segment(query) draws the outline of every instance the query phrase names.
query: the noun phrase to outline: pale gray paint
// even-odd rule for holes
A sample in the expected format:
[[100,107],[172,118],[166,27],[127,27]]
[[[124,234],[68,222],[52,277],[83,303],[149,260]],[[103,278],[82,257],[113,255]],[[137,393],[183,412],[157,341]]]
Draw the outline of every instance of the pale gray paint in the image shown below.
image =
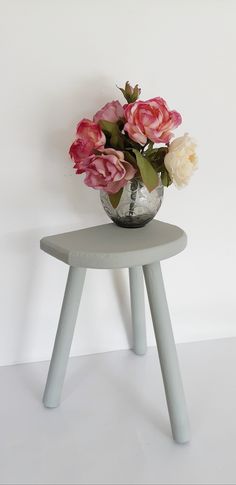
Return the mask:
[[52,356],[46,385],[43,400],[45,407],[57,407],[60,402],[60,398],[70,351],[75,325],[79,306],[82,293],[86,270],[80,268],[70,267],[60,317]]
[[181,443],[187,443],[190,439],[190,430],[185,399],[176,350],[165,292],[161,270],[160,263],[158,262],[143,267],[147,289],[152,317],[159,356],[166,396],[173,436],[176,442]]
[[41,241],[41,249],[70,265],[68,279],[49,372],[43,400],[46,407],[55,407],[59,405],[61,392],[66,370],[80,299],[82,292],[86,268],[113,268],[130,267],[130,282],[132,315],[134,334],[134,351],[138,354],[144,354],[146,350],[146,336],[145,329],[143,283],[141,268],[143,266],[162,371],[171,423],[173,438],[179,443],[186,443],[189,439],[189,426],[183,389],[165,293],[159,261],[171,257],[184,249],[187,241],[185,233],[178,227],[157,221],[153,221],[143,228],[135,229],[125,229],[112,224],[104,225],[44,238]]
[[186,235],[183,230],[176,226],[154,220],[144,227],[136,229],[128,229],[119,227],[112,223],[52,236],[46,237],[41,240],[41,249],[60,260],[72,266],[78,266],[88,268],[104,268],[109,269],[144,265],[156,261],[168,258],[180,252],[185,248],[187,240]]
[[134,352],[138,355],[144,355],[147,349],[146,336],[145,313],[144,291],[143,276],[142,266],[135,267],[129,268],[130,295],[131,301],[132,320],[133,328],[133,348]]

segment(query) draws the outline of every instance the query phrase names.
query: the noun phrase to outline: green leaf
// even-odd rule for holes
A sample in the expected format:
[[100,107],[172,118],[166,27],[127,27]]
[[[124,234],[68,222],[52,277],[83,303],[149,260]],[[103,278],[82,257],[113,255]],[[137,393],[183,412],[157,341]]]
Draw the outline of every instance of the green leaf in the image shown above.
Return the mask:
[[121,132],[120,131],[118,124],[103,120],[99,120],[99,124],[106,135],[108,135],[110,139],[110,143],[112,147],[120,149],[124,149],[124,138]]
[[111,194],[107,194],[109,195],[109,199],[113,208],[116,208],[119,204],[123,191],[123,188],[121,188],[117,193]]
[[166,147],[162,147],[158,148],[153,148],[144,153],[147,154],[148,158],[152,161],[157,162],[163,162],[166,154],[167,154],[168,150],[168,148]]
[[155,143],[150,141],[148,145],[147,144],[147,148],[144,153],[146,157],[147,156],[152,152],[152,151],[154,144]]
[[124,150],[124,157],[126,161],[130,163],[135,167],[137,168],[137,164],[135,156],[130,152],[126,150]]
[[166,147],[162,147],[158,149],[153,149],[149,151],[148,156],[148,158],[152,165],[156,171],[157,172],[161,172],[166,169],[165,168],[164,162],[165,156],[168,151],[168,148]]
[[138,85],[139,84],[136,84],[133,90],[132,97],[132,102],[136,101],[138,99],[141,92],[141,90]]
[[161,173],[162,184],[167,187],[171,185],[172,183],[172,181],[168,172],[165,168]]
[[136,101],[138,99],[141,92],[141,90],[138,85],[137,83],[134,87],[134,89],[129,83],[129,81],[127,81],[125,85],[125,88],[121,88],[118,86],[117,86],[118,88],[123,94],[128,103],[132,103]]
[[134,149],[133,150],[134,154],[135,152],[137,162],[144,185],[146,186],[149,192],[150,192],[156,188],[159,184],[159,178],[157,173],[147,158],[144,157],[138,150]]
[[122,87],[117,86],[119,90],[123,93],[123,94],[125,98],[126,94],[125,89],[121,88]]

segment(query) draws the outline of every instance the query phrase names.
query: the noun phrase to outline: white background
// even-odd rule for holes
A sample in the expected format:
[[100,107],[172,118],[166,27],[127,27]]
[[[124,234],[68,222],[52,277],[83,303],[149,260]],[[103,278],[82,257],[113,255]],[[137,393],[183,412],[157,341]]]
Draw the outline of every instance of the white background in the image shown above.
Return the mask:
[[[166,191],[163,205],[158,215],[159,219],[182,226],[190,237],[188,247],[182,254],[162,264],[175,334],[177,342],[235,336],[235,273],[236,231],[235,227],[236,177],[235,143],[236,81],[235,53],[236,39],[236,2],[224,0],[118,0],[8,0],[1,1],[0,38],[1,74],[0,78],[1,224],[1,276],[0,365],[50,358],[68,267],[39,251],[39,241],[42,236],[109,222],[99,203],[99,193],[84,186],[82,178],[74,174],[68,155],[68,148],[73,139],[76,122],[84,116],[89,117],[109,100],[122,98],[115,86],[124,84],[127,79],[142,86],[142,99],[158,96],[165,97],[171,109],[180,110],[184,121],[177,134],[188,132],[198,140],[200,165],[188,188],[180,191],[172,187]],[[89,270],[87,278],[71,355],[87,354],[125,348],[131,345],[127,271],[101,271]],[[154,343],[149,313],[147,309],[149,345]]]

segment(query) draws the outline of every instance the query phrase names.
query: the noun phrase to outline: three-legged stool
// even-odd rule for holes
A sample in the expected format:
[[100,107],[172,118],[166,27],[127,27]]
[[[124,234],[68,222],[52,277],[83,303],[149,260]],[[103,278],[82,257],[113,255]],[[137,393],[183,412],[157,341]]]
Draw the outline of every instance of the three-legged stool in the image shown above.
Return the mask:
[[134,352],[140,355],[146,352],[146,338],[144,304],[143,272],[145,279],[164,384],[173,437],[176,442],[185,443],[189,441],[190,435],[189,424],[183,388],[165,292],[160,265],[160,261],[174,256],[185,248],[187,239],[185,233],[176,226],[153,220],[146,227],[135,229],[128,229],[119,227],[112,223],[43,238],[41,242],[41,249],[70,266],[60,318],[43,399],[45,407],[53,408],[59,405],[71,345],[86,272],[86,268],[112,269],[129,267],[131,302],[134,342],[133,346]]

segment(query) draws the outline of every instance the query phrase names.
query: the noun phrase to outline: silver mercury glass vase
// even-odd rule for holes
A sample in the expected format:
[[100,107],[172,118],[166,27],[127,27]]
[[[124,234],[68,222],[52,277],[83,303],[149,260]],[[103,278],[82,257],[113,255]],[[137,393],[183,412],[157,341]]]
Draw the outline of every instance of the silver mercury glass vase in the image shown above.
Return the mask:
[[159,185],[150,193],[140,179],[134,178],[125,185],[121,198],[117,207],[113,208],[110,201],[109,196],[105,191],[100,190],[100,196],[103,207],[110,219],[119,226],[127,228],[136,228],[144,226],[154,218],[160,207],[162,202],[164,190],[161,180],[160,173],[159,176]]

